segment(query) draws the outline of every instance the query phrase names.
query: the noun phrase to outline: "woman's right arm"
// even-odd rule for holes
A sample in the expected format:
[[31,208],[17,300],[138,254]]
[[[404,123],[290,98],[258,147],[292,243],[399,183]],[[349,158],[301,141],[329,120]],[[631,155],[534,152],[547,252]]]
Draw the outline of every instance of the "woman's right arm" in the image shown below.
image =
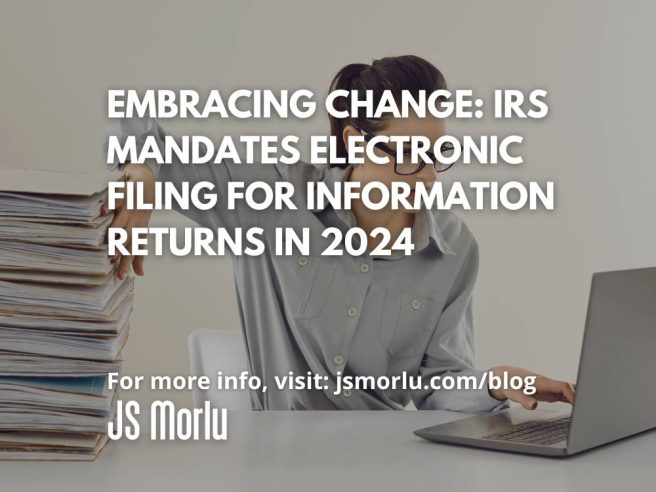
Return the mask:
[[[188,182],[190,186],[202,181],[211,182],[215,187],[213,191],[218,195],[218,205],[212,209],[204,211],[191,207],[187,210],[173,208],[200,225],[212,228],[224,227],[229,229],[251,226],[256,214],[242,202],[232,210],[228,210],[224,200],[229,181],[242,181],[248,183],[255,181],[262,181],[270,183],[283,179],[277,165],[239,164],[232,161],[215,164],[183,164],[177,160],[170,164],[159,164],[154,162],[138,163],[126,163],[116,162],[109,164],[110,168],[118,168],[124,171],[124,176],[128,181],[144,183],[145,201],[154,201],[156,181],[173,183],[177,187],[184,182]],[[110,131],[110,134],[119,136],[121,145],[129,135],[135,136],[138,151],[148,139],[155,141],[163,155],[165,138],[168,134],[156,120],[151,118],[120,119]],[[134,227],[147,227],[151,216],[151,211],[125,209],[125,202],[118,202],[111,227],[125,229],[129,234]],[[117,273],[121,278],[127,275],[131,264],[136,274],[143,275],[143,266],[144,256],[114,257],[114,261],[119,261]],[[105,207],[104,213],[110,213]]]

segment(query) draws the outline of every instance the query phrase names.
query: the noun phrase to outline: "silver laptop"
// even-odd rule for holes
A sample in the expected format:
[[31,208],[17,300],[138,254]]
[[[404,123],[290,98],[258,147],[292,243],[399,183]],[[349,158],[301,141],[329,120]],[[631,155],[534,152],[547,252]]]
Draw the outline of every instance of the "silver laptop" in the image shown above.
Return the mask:
[[513,407],[496,413],[476,416],[415,431],[416,435],[431,441],[530,454],[553,456],[568,456],[636,434],[656,427],[656,313],[656,268],[640,269],[595,273],[592,278],[586,323],[577,379],[575,403],[570,414],[560,414],[553,410],[526,410],[521,407]]

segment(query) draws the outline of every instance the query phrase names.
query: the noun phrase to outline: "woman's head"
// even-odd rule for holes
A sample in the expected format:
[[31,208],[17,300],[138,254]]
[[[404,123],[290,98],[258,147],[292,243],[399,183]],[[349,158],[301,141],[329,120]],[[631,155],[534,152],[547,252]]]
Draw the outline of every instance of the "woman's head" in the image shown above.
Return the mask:
[[[341,69],[331,83],[330,91],[338,90],[357,91],[363,95],[367,89],[372,92],[374,108],[381,99],[384,91],[389,90],[399,104],[404,90],[415,97],[421,90],[427,93],[446,88],[446,82],[443,75],[434,65],[417,56],[407,55],[406,56],[388,57],[373,61],[371,65],[363,64],[350,64]],[[420,118],[416,116],[405,118],[367,118],[364,114],[356,118],[342,118],[330,117],[331,135],[336,137],[337,143],[336,153],[340,157],[348,157],[349,137],[360,135],[362,131],[372,135],[426,136],[433,142],[445,133],[444,121],[434,117]],[[432,165],[427,165],[416,174],[400,175],[395,172],[393,162],[382,166],[366,159],[363,164],[355,166],[351,178],[361,182],[378,181],[388,184],[395,181],[406,181],[412,185],[418,181],[423,181],[429,184],[436,180],[437,173]],[[335,109],[346,112],[350,107],[350,97],[335,99]],[[389,157],[377,148],[375,152],[382,157]],[[338,164],[334,166],[346,167]]]

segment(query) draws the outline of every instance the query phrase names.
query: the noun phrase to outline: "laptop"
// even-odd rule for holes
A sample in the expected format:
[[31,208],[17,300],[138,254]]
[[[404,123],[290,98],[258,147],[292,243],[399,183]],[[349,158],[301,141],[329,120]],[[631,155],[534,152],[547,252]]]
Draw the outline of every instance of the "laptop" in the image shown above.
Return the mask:
[[515,406],[492,414],[478,415],[456,421],[417,430],[416,435],[433,442],[455,444],[504,451],[547,456],[570,456],[656,427],[656,385],[653,380],[656,373],[656,268],[638,269],[595,273],[592,278],[587,317],[578,371],[575,402],[569,414],[547,409],[528,410]]

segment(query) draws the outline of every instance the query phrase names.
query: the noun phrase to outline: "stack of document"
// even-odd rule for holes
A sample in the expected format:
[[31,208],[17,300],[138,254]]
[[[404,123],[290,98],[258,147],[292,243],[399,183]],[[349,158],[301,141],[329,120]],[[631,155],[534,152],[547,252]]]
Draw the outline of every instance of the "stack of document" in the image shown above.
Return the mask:
[[107,441],[106,429],[108,420],[112,418],[116,394],[115,390],[107,390],[107,376],[43,378],[19,377],[0,377],[0,457],[6,459],[58,459],[85,460],[94,459]]
[[70,173],[39,171],[0,170],[0,459],[94,459],[107,440],[107,424],[113,418],[116,395],[107,389],[107,372],[119,372],[122,350],[128,336],[133,296],[133,279],[118,280],[108,256],[104,237],[113,217],[101,217],[101,207],[106,202],[108,182],[119,178],[105,173]]

